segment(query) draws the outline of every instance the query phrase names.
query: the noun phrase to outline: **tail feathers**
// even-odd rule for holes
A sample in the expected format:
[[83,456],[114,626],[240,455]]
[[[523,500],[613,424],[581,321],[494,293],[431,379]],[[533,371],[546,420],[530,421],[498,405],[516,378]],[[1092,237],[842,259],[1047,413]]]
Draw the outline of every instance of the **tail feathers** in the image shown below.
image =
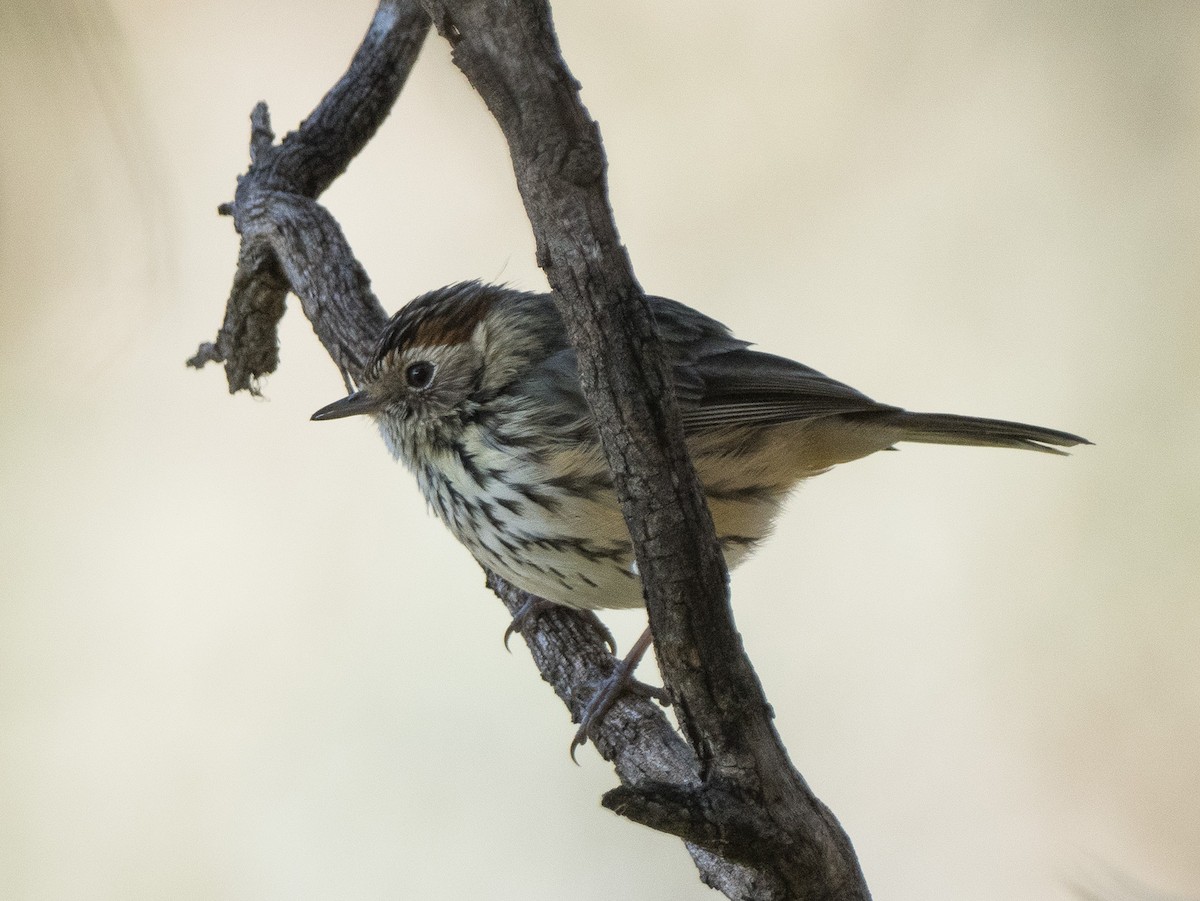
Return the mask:
[[949,414],[918,413],[898,411],[891,422],[902,432],[898,440],[925,443],[1017,448],[1062,455],[1067,453],[1059,448],[1093,443],[1084,438],[1066,432],[1015,422]]

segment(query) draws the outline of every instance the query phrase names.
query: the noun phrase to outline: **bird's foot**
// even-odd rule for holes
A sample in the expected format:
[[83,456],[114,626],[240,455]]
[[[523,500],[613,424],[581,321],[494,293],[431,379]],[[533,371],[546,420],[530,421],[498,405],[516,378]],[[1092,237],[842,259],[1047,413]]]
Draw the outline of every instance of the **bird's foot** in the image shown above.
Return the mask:
[[[503,636],[504,648],[509,651],[509,640],[512,634],[523,631],[526,626],[534,622],[548,611],[562,606],[536,596],[530,596],[528,601],[515,613]],[[616,654],[617,647],[614,636],[593,610],[576,610],[588,619],[593,626],[600,632],[610,652]]]
[[611,675],[598,685],[595,692],[580,715],[580,725],[571,743],[569,751],[572,761],[576,762],[575,753],[576,749],[586,743],[593,727],[599,725],[623,692],[627,691],[644,698],[657,700],[665,706],[670,704],[670,697],[665,688],[649,685],[633,678],[633,673],[653,640],[648,627],[624,658],[618,664]]

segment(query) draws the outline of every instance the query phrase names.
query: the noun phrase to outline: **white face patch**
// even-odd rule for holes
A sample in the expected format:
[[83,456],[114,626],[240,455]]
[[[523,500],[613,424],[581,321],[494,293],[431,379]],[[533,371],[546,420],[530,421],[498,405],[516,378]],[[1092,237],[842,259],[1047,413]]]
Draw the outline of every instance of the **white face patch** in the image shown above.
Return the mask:
[[390,417],[384,416],[377,416],[376,421],[385,444],[395,459],[409,463],[403,452],[401,438],[391,423]]
[[486,320],[481,320],[476,326],[472,333],[470,341],[478,351],[481,357],[485,354],[488,346],[490,336]]

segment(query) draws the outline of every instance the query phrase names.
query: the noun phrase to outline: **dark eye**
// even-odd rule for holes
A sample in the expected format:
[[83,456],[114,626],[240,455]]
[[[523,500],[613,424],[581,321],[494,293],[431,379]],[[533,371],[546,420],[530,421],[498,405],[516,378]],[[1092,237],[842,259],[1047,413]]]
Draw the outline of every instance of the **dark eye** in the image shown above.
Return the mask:
[[436,367],[433,363],[426,361],[420,361],[409,365],[405,371],[405,377],[409,386],[415,389],[424,389],[428,387],[433,379]]

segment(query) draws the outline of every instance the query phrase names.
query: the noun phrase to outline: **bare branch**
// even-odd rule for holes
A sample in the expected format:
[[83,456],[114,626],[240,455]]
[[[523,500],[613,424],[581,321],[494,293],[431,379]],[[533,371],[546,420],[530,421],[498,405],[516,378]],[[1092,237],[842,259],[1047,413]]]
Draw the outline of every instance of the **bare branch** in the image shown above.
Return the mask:
[[289,133],[277,147],[265,146],[266,156],[251,156],[258,168],[268,170],[260,176],[263,187],[284,189],[316,199],[347,167],[387,117],[406,80],[427,34],[429,21],[418,5],[406,0],[382,0],[363,40],[343,77],[330,90],[296,132]]
[[[493,111],[508,137],[518,182],[538,243],[539,261],[546,270],[579,353],[581,377],[601,430],[647,588],[657,651],[689,741],[681,740],[657,706],[637,698],[622,698],[592,734],[601,753],[614,764],[623,785],[604,798],[611,809],[684,838],[705,882],[738,899],[865,898],[868,894],[846,836],[790,764],[770,722],[770,712],[728,612],[724,563],[682,439],[674,399],[658,355],[653,324],[609,211],[600,134],[577,98],[578,86],[561,59],[546,4],[532,0],[454,2],[384,0],[349,70],[299,129],[276,146],[264,104],[252,115],[251,170],[240,179],[235,200],[224,208],[244,238],[223,325],[215,342],[201,346],[191,365],[223,361],[231,391],[250,389],[278,364],[277,325],[287,290],[296,293],[315,331],[350,385],[359,379],[385,315],[336,222],[314,199],[339,175],[387,115],[432,21],[455,48],[455,58]],[[575,611],[556,609],[522,630],[539,669],[577,718],[595,685],[615,666],[600,631]],[[528,596],[491,575],[488,583],[514,613]]]
[[[224,362],[232,389],[253,389],[255,377],[273,370],[277,360],[275,327],[283,310],[283,296],[289,289],[298,295],[319,339],[349,380],[358,380],[385,316],[339,227],[325,209],[299,192],[301,187],[321,180],[305,166],[328,166],[328,155],[308,150],[289,156],[289,141],[308,141],[304,127],[275,147],[265,105],[259,104],[252,113],[251,170],[239,179],[237,202],[225,205],[223,211],[235,215],[244,242],[218,342],[205,344],[189,363]],[[656,705],[633,697],[623,699],[595,732],[595,740],[626,782],[693,779],[697,768],[690,751]],[[615,664],[602,637],[585,617],[558,607],[521,630],[543,675],[578,718],[595,684],[607,677]],[[388,55],[388,45],[413,46],[427,32],[427,17],[397,8],[402,5],[385,0],[380,9],[393,10],[397,24],[388,41],[366,41],[339,85],[351,97],[371,92],[370,75],[382,66],[362,59],[363,55]],[[530,597],[491,575],[488,583],[515,613]],[[291,160],[285,166],[277,163],[281,155]]]
[[300,297],[310,319],[324,315],[330,331],[316,330],[348,384],[358,377],[385,315],[334,219],[313,201],[339,176],[387,117],[415,61],[430,25],[427,16],[416,4],[402,0],[383,0],[347,71],[297,131],[275,146],[266,105],[260,102],[253,111],[250,147],[251,169],[239,179],[235,202],[222,205],[220,212],[232,216],[243,241],[224,322],[214,342],[203,344],[188,364],[198,368],[211,361],[224,362],[230,391],[257,390],[257,381],[278,366],[277,326],[289,288]]

